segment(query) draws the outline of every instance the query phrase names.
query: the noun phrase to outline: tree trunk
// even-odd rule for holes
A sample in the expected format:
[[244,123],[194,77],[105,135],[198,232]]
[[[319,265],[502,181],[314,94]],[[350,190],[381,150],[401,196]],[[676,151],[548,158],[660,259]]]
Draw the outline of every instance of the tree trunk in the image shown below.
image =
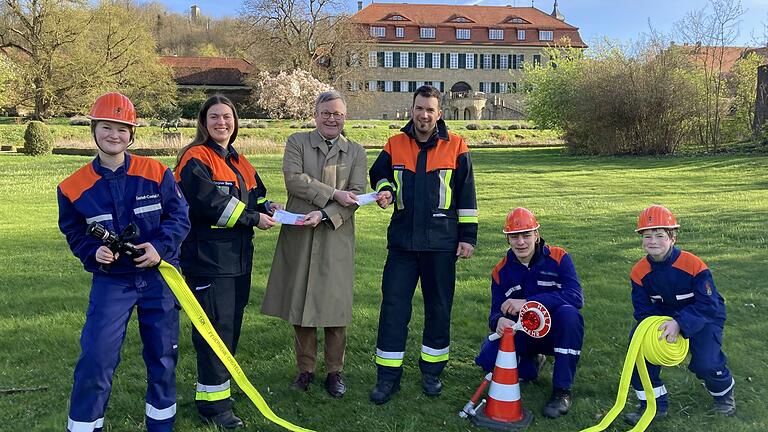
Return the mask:
[[763,140],[762,131],[765,123],[768,118],[768,65],[763,65],[758,68],[758,73],[754,120],[753,125],[753,135],[756,140]]

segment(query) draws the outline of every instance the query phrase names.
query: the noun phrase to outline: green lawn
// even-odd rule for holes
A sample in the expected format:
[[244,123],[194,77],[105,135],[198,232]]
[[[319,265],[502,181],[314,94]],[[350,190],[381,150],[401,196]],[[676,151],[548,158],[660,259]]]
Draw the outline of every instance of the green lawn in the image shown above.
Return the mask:
[[[256,233],[257,251],[252,293],[237,357],[246,373],[278,415],[294,423],[320,431],[465,431],[477,429],[456,415],[484,375],[472,362],[486,331],[490,270],[506,251],[500,230],[507,210],[524,205],[536,213],[546,240],[571,252],[584,287],[587,332],[570,414],[558,420],[546,420],[539,413],[550,392],[551,359],[538,382],[522,385],[523,404],[537,415],[529,431],[576,431],[593,425],[613,404],[632,320],[628,276],[632,264],[643,254],[633,229],[638,212],[654,202],[669,206],[682,224],[679,244],[707,261],[729,309],[724,348],[736,379],[737,417],[723,420],[707,413],[712,401],[698,380],[682,366],[664,371],[671,398],[671,415],[655,431],[768,431],[768,359],[764,337],[768,332],[768,299],[763,285],[768,278],[768,243],[765,228],[768,217],[768,156],[732,156],[657,158],[595,158],[564,156],[559,149],[486,149],[473,151],[480,210],[480,237],[475,259],[459,262],[450,362],[444,377],[445,393],[434,401],[421,394],[417,362],[422,324],[421,301],[417,293],[402,390],[387,406],[373,406],[366,397],[375,380],[373,357],[389,211],[367,206],[358,212],[358,247],[354,318],[349,333],[346,374],[349,391],[341,401],[330,398],[317,384],[305,395],[288,389],[295,372],[290,325],[259,313],[278,230]],[[74,364],[79,353],[79,334],[87,304],[89,278],[69,251],[57,227],[55,184],[89,160],[85,157],[0,155],[0,266],[5,270],[0,283],[0,388],[48,386],[46,391],[0,395],[0,430],[62,430],[65,425]],[[106,418],[106,431],[142,431],[145,376],[135,318],[131,323]],[[198,423],[194,406],[195,358],[190,339],[190,322],[183,316],[178,373],[178,431],[210,431]],[[263,154],[251,158],[270,190],[271,199],[285,200],[279,154]],[[269,424],[238,390],[236,409],[252,431],[280,431],[279,427]],[[614,431],[630,429],[619,422]]]

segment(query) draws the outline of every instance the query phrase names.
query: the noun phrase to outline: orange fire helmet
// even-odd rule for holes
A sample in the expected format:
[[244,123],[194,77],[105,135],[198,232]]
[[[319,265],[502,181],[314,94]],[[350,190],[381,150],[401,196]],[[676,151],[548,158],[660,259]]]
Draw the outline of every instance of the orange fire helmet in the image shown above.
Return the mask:
[[507,234],[526,232],[535,230],[540,227],[533,213],[526,208],[518,207],[507,215],[506,221],[503,232]]
[[97,98],[92,107],[88,117],[92,120],[96,121],[100,120],[117,122],[134,126],[138,126],[136,112],[133,104],[128,97],[116,92],[112,92],[104,94]]
[[680,227],[671,211],[664,207],[659,205],[654,205],[643,210],[638,217],[637,228],[635,231],[638,232],[649,229],[663,228],[668,229],[674,229]]

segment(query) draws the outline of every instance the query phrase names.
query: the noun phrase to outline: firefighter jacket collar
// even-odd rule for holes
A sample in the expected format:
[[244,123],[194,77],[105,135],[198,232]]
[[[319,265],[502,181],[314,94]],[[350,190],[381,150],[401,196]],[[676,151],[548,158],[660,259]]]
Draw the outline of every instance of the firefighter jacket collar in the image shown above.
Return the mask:
[[228,144],[226,149],[221,146],[210,138],[204,145],[208,146],[216,152],[220,156],[225,160],[228,153],[234,159],[232,160],[238,161],[239,155],[235,149],[232,144]]
[[124,163],[116,169],[114,171],[109,168],[105,167],[101,164],[100,157],[97,155],[92,162],[94,170],[97,173],[101,176],[108,179],[114,178],[116,176],[127,172],[130,166],[131,160],[131,155],[127,152],[125,152],[125,156]]
[[650,255],[646,255],[647,260],[653,269],[663,268],[671,266],[678,258],[681,254],[681,250],[674,246],[672,246],[665,257],[663,261],[655,261]]
[[411,138],[422,148],[424,147],[429,148],[436,145],[437,138],[448,142],[449,138],[447,126],[442,118],[439,118],[436,124],[436,129],[426,143],[418,143],[414,130],[413,118],[402,128],[400,130]]
[[[326,143],[326,137],[325,139],[316,128],[310,135],[310,141],[311,147],[315,148],[319,148],[324,153],[331,152]],[[344,136],[340,134],[336,139],[336,142],[334,143],[334,147],[337,147],[339,152],[347,152],[349,147],[349,143]]]

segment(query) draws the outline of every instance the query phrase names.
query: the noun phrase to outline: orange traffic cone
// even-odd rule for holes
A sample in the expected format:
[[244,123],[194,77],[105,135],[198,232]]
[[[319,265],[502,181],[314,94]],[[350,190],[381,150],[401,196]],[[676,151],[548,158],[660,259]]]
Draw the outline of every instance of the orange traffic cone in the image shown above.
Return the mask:
[[533,415],[530,411],[523,408],[521,402],[521,393],[518,379],[517,360],[514,343],[514,329],[506,328],[502,337],[488,394],[488,399],[486,405],[477,411],[471,421],[476,425],[499,431],[515,431],[525,429],[533,419]]

